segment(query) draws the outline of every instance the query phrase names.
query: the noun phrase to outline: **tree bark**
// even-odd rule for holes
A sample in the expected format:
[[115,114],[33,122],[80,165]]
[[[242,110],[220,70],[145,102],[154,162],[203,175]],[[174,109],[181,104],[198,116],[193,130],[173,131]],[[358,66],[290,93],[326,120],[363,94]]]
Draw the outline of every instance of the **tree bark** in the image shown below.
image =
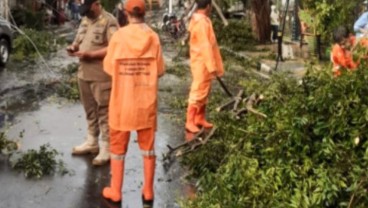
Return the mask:
[[252,27],[253,33],[256,39],[262,43],[270,40],[270,34],[271,30],[270,25],[270,4],[269,0],[251,0],[252,18]]

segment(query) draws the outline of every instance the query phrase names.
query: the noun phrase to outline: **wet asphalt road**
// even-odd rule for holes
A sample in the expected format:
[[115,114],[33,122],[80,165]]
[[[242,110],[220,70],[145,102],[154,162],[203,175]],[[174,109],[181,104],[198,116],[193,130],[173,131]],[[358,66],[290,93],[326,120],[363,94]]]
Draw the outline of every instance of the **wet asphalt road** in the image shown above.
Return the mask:
[[[102,198],[101,193],[103,187],[109,184],[109,165],[94,168],[91,164],[94,155],[78,156],[71,156],[72,147],[79,144],[85,139],[87,125],[83,108],[79,102],[70,102],[52,95],[52,89],[45,89],[38,87],[39,83],[57,80],[61,77],[62,68],[78,60],[68,57],[62,45],[58,53],[45,58],[46,64],[41,61],[32,64],[20,63],[9,63],[6,69],[0,69],[0,129],[6,132],[8,139],[19,138],[19,134],[23,131],[23,138],[19,141],[21,151],[32,149],[38,150],[41,145],[48,144],[62,154],[58,158],[64,161],[66,167],[72,173],[62,176],[57,174],[39,179],[26,179],[22,174],[12,170],[6,156],[0,154],[0,208],[26,208],[30,207],[41,208],[116,208],[120,207],[127,208],[141,208],[141,191],[143,176],[142,170],[143,162],[136,141],[136,133],[132,133],[125,165],[124,185],[122,190],[123,198],[121,205],[112,204]],[[156,149],[157,159],[155,183],[155,208],[179,208],[178,201],[186,195],[186,188],[184,180],[185,172],[178,163],[174,163],[167,172],[163,167],[162,156],[168,149],[165,145],[175,146],[184,141],[184,131],[177,124],[173,124],[173,116],[184,116],[184,112],[173,112],[167,105],[167,100],[175,96],[175,88],[186,91],[187,83],[182,86],[181,79],[172,75],[167,74],[160,80],[158,130],[156,134]],[[177,54],[172,51],[164,51],[166,64]],[[162,11],[154,17],[160,19]],[[73,33],[65,35],[73,38]]]
[[[118,205],[109,203],[101,197],[102,188],[109,184],[109,165],[98,167],[90,166],[94,155],[78,156],[71,156],[72,147],[82,142],[85,136],[87,126],[83,109],[79,102],[73,103],[43,92],[47,89],[36,87],[39,82],[49,81],[59,78],[58,70],[76,61],[67,57],[66,52],[62,49],[56,56],[48,61],[48,69],[38,69],[43,65],[39,65],[33,70],[25,71],[17,65],[10,64],[7,69],[0,71],[0,126],[6,133],[9,139],[18,138],[20,133],[24,132],[20,143],[22,152],[32,148],[38,150],[41,145],[48,144],[62,154],[58,158],[64,161],[67,169],[71,170],[71,174],[63,176],[57,174],[39,179],[26,179],[23,175],[11,170],[8,160],[5,156],[0,155],[0,208],[24,208],[28,207],[43,208],[96,208],[121,207]],[[174,208],[179,207],[177,201],[184,196],[185,185],[182,179],[185,173],[178,163],[174,163],[166,173],[162,163],[162,154],[167,152],[167,144],[174,146],[184,141],[184,131],[173,123],[172,116],[184,116],[184,112],[173,114],[168,106],[165,99],[171,99],[174,95],[172,90],[164,89],[178,88],[187,89],[180,86],[180,78],[167,74],[160,80],[158,128],[156,135],[156,153],[158,157],[156,170],[155,185],[155,208]],[[135,139],[137,135],[133,132],[126,160],[122,208],[141,208],[142,168],[143,162]],[[166,54],[164,59],[171,60]]]
[[[94,155],[76,156],[71,155],[71,148],[81,142],[85,136],[86,126],[82,107],[79,103],[60,102],[52,97],[41,102],[40,108],[19,113],[13,118],[12,125],[8,127],[7,134],[9,138],[19,138],[20,132],[24,132],[20,142],[22,150],[37,149],[44,144],[49,144],[59,152],[63,154],[59,158],[65,162],[67,167],[72,173],[64,176],[56,175],[48,176],[38,180],[34,179],[27,179],[22,175],[10,169],[6,158],[0,157],[0,179],[1,183],[0,194],[0,207],[17,208],[29,207],[68,208],[120,207],[109,203],[102,198],[100,193],[104,186],[109,183],[109,166],[97,167],[90,166]],[[167,151],[166,144],[174,145],[180,141],[180,132],[175,132],[175,127],[171,125],[169,115],[160,113],[158,120],[159,128],[156,134],[156,147],[158,162],[156,169],[155,192],[155,207],[164,208],[171,208],[178,207],[175,201],[183,195],[180,177],[183,173],[176,163],[167,173],[163,168],[161,154]],[[126,161],[122,207],[127,208],[141,207],[142,165],[142,161],[138,146],[135,141],[136,133],[132,134]]]

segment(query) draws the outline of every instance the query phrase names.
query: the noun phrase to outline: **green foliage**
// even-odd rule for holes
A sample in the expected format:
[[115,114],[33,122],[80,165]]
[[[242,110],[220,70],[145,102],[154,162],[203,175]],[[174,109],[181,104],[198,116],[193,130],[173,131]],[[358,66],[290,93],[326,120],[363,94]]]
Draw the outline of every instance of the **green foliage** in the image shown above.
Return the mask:
[[52,52],[56,52],[58,43],[62,41],[56,38],[51,34],[47,32],[43,31],[39,31],[32,29],[24,28],[21,30],[25,33],[17,36],[14,40],[13,44],[14,50],[11,58],[16,61],[22,61],[24,60],[33,61],[37,58],[39,58],[37,51],[43,55],[48,54]]
[[169,103],[170,107],[174,108],[175,109],[180,109],[184,110],[187,106],[188,105],[186,99],[187,95],[182,95],[181,97],[175,96],[170,99]]
[[179,61],[185,59],[189,59],[190,57],[189,45],[188,43],[183,45],[184,44],[179,43],[178,42],[176,47],[177,47],[179,51],[175,57],[174,57],[172,61],[177,62],[175,61]]
[[8,154],[17,150],[18,148],[18,146],[16,142],[7,139],[7,138],[4,132],[0,132],[0,154]]
[[232,66],[237,65],[247,67],[245,66],[250,66],[250,65],[253,60],[249,60],[245,58],[245,57],[231,51],[222,48],[221,50],[220,48],[220,52],[224,62],[225,62],[225,65],[230,65]]
[[347,25],[352,27],[357,17],[356,15],[357,7],[363,1],[357,0],[348,1],[330,0],[306,0],[301,2],[303,9],[299,14],[301,20],[306,22],[312,28],[312,32],[314,32],[322,35],[322,40],[327,41],[331,40],[332,33],[335,28],[341,25]]
[[173,65],[166,68],[166,73],[175,75],[181,78],[186,77],[184,76],[188,75],[190,68],[188,65],[177,63],[173,64]]
[[239,51],[240,50],[250,50],[254,48],[255,40],[252,35],[252,32],[251,27],[248,22],[244,19],[238,20],[229,20],[229,25],[225,27],[224,26],[220,19],[214,19],[213,21],[213,25],[214,29],[217,39],[219,45],[222,45],[227,47],[233,50]]
[[50,175],[58,171],[63,174],[69,172],[65,169],[64,164],[61,160],[57,162],[56,157],[60,154],[54,149],[53,149],[48,145],[42,145],[38,151],[33,149],[29,150],[25,153],[15,162],[12,165],[13,168],[24,173],[25,177],[30,178],[37,177],[35,178],[40,178],[46,175]]
[[309,28],[311,28],[313,34],[320,34],[322,33],[324,28],[323,24],[323,20],[327,18],[331,15],[332,15],[332,11],[335,9],[333,5],[331,5],[325,0],[322,1],[315,5],[316,7],[312,9],[305,9],[300,11],[299,14],[301,20],[307,24]]
[[76,64],[71,64],[66,67],[63,71],[64,72],[61,84],[57,85],[56,92],[58,96],[68,99],[68,100],[77,101],[80,99],[80,95],[79,90],[77,75],[76,74],[78,70],[79,65],[75,63]]
[[[35,178],[40,178],[46,175],[50,175],[56,172],[63,174],[69,173],[69,170],[66,169],[63,161],[61,160],[57,161],[56,158],[59,154],[56,150],[51,148],[48,144],[40,146],[40,149],[37,151],[33,149],[29,150],[25,153],[18,150],[19,146],[17,143],[11,140],[7,139],[5,132],[0,132],[0,154],[7,155],[13,169],[17,170],[24,173],[25,177],[30,178],[37,177]],[[18,137],[23,138],[23,130]]]
[[76,74],[78,70],[79,66],[79,64],[75,63],[71,63],[73,64],[70,64],[65,68],[61,71],[63,71],[65,76],[70,77],[74,77]]
[[116,5],[120,2],[122,1],[119,0],[101,0],[101,3],[106,11],[111,12],[113,11]]
[[31,10],[26,7],[17,7],[11,11],[16,25],[28,28],[32,28],[36,30],[41,30],[43,29],[45,25],[44,24],[45,15],[46,15],[44,11],[39,11],[35,12]]
[[[200,191],[196,200],[183,202],[183,207],[200,208],[273,207],[293,207],[297,208],[310,207],[368,207],[368,196],[365,191],[368,184],[368,130],[367,126],[368,116],[368,84],[367,62],[363,62],[356,72],[346,72],[339,78],[332,78],[330,66],[317,70],[311,67],[305,77],[300,81],[291,78],[285,74],[273,75],[272,80],[268,82],[241,82],[246,93],[262,93],[266,99],[255,108],[269,117],[262,119],[249,112],[242,120],[235,120],[226,112],[216,114],[211,112],[212,120],[219,127],[213,140],[191,155],[187,156],[184,162],[192,168],[195,176],[199,177]],[[211,97],[210,104],[224,102],[220,95]]]
[[76,78],[72,79],[66,81],[61,84],[57,87],[57,91],[56,91],[59,96],[67,99],[73,101],[77,101],[80,99],[79,92],[78,82]]

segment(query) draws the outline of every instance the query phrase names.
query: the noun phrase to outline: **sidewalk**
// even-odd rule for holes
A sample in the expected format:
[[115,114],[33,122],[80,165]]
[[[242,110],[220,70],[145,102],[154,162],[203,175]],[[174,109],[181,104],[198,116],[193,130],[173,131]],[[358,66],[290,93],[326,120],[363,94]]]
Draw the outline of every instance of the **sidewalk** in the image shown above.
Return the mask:
[[[284,43],[283,46],[283,61],[279,61],[277,65],[277,44],[270,44],[258,45],[255,47],[259,50],[239,51],[233,51],[225,47],[221,48],[231,53],[238,56],[242,57],[249,61],[253,60],[257,60],[256,66],[253,66],[261,73],[265,76],[269,75],[276,72],[289,72],[294,73],[295,77],[300,78],[304,75],[306,71],[304,65],[305,65],[305,61],[308,57],[307,47],[305,45],[301,50],[298,45],[294,43]],[[269,56],[275,56],[273,59]],[[276,70],[276,65],[278,66]]]

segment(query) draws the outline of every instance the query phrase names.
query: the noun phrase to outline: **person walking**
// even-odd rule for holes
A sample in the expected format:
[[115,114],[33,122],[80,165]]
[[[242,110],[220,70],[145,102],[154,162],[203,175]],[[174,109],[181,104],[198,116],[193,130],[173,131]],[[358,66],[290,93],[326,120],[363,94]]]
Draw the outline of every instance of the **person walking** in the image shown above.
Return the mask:
[[280,16],[275,5],[272,5],[271,8],[270,18],[271,28],[271,33],[272,31],[271,38],[271,42],[273,43],[277,41],[277,34],[279,29],[280,21]]
[[127,152],[131,131],[137,131],[138,142],[143,158],[143,170],[144,180],[142,192],[142,197],[143,207],[148,208],[153,206],[154,194],[154,187],[153,189],[155,170],[156,158],[154,150],[155,136],[155,132],[157,128],[157,104],[158,78],[164,74],[164,64],[161,45],[158,35],[144,22],[145,10],[145,4],[143,0],[128,0],[124,6],[128,19],[128,25],[119,29],[113,36],[108,47],[107,54],[104,60],[104,69],[112,78],[112,90],[110,100],[109,116],[110,136],[110,147],[111,157],[110,161],[111,171],[111,177],[110,186],[104,188],[102,192],[103,197],[115,202],[122,201],[122,194],[121,190],[124,179],[124,172],[125,156]]
[[80,18],[79,11],[80,4],[79,0],[70,0],[72,1],[71,6],[72,19],[78,22]]
[[201,126],[205,128],[210,128],[214,125],[205,120],[205,111],[211,87],[211,81],[217,76],[221,77],[224,73],[223,65],[221,56],[211,21],[209,17],[212,9],[212,4],[211,0],[196,0],[197,8],[190,21],[189,27],[190,37],[190,63],[192,78],[192,82],[189,95],[185,127],[190,132],[194,133],[199,132],[198,126]]
[[[103,71],[103,59],[106,55],[108,43],[114,33],[119,27],[116,19],[109,13],[104,10],[98,0],[85,0],[79,9],[83,17],[74,41],[67,49],[70,56],[79,58],[80,64],[78,71],[78,82],[81,100],[86,114],[86,118],[88,125],[88,132],[85,141],[81,144],[73,148],[72,154],[76,155],[80,155],[99,152],[92,162],[93,165],[102,165],[108,163],[110,158],[109,143],[108,109],[111,87],[111,77]],[[101,141],[99,142],[99,136],[101,136]]]

